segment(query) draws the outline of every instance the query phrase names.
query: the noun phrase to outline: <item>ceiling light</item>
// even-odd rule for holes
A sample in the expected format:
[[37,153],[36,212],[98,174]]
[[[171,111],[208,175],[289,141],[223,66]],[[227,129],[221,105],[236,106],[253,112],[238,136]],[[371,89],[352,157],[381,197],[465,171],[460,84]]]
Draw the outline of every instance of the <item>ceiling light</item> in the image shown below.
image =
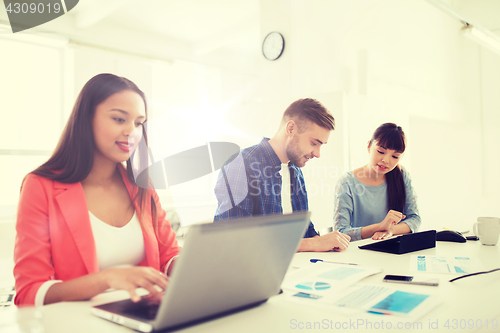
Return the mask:
[[500,37],[488,30],[479,28],[469,24],[466,24],[462,29],[462,33],[467,37],[479,44],[483,46],[500,55]]
[[498,54],[500,54],[500,37],[486,28],[481,26],[464,15],[446,2],[442,0],[426,0],[427,2],[463,23],[464,27],[461,29],[463,34],[467,37],[479,44],[489,49]]

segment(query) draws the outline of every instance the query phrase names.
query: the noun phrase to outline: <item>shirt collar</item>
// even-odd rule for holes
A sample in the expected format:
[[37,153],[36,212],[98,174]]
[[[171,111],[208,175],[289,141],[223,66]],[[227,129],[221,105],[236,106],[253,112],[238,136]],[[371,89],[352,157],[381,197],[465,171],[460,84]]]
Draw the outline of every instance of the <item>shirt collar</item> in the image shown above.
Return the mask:
[[261,144],[259,144],[269,158],[270,161],[273,166],[279,170],[281,169],[281,161],[272,147],[269,143],[270,138],[268,138],[264,137],[260,143]]

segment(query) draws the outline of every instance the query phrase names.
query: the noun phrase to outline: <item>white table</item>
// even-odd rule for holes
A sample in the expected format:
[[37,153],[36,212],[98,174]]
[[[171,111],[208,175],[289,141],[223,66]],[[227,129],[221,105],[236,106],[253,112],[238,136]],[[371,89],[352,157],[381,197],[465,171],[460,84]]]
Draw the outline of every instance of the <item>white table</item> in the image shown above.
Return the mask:
[[[392,331],[417,332],[500,332],[500,271],[462,279],[451,283],[447,280],[460,275],[439,274],[440,282],[439,287],[394,284],[390,286],[399,290],[438,294],[443,301],[440,305],[414,323],[407,323],[404,318],[397,317],[403,328],[398,330],[395,322],[391,323]],[[328,311],[288,302],[280,295],[271,298],[268,302],[248,310],[182,329],[181,332],[304,332],[312,330],[299,328],[316,323],[316,331],[347,331],[352,332],[383,331],[388,317],[393,321],[395,316],[381,316],[369,314],[351,317]],[[383,273],[368,277],[360,282],[374,284],[383,284],[382,279],[385,274],[413,275],[409,268],[410,256],[414,254],[431,255],[453,255],[479,258],[486,270],[500,267],[500,246],[482,246],[479,241],[475,242],[459,243],[437,242],[436,248],[400,255],[396,255],[358,249],[358,245],[363,245],[371,240],[365,240],[352,243],[346,251],[339,253],[296,253],[291,266],[301,265],[314,258],[383,267]],[[125,298],[127,294],[121,290],[100,295],[89,301],[83,302],[68,302],[50,305],[37,309],[38,319],[34,319],[33,309],[20,309],[17,315],[26,317],[16,320],[21,324],[30,320],[47,332],[131,332],[131,330],[90,315],[89,308],[94,305]],[[498,324],[497,329],[492,329],[495,320]],[[448,320],[448,328],[444,327]]]

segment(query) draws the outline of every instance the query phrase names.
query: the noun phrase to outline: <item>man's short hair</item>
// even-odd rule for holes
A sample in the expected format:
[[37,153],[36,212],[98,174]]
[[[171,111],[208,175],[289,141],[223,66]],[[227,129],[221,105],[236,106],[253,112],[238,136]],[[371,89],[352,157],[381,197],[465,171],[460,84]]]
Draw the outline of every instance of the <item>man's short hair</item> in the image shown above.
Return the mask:
[[290,104],[283,114],[282,124],[286,124],[289,120],[293,120],[297,124],[299,133],[306,131],[310,122],[314,123],[321,127],[325,128],[331,131],[335,129],[335,122],[334,118],[328,110],[317,100],[310,98],[303,98],[305,99],[300,99]]

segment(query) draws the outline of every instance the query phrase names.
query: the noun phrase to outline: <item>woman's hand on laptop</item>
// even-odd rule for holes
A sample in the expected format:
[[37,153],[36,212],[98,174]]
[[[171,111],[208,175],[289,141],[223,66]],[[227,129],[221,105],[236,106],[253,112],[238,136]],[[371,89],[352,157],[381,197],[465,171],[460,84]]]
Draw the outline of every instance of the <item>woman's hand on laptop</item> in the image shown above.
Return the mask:
[[168,283],[168,277],[164,274],[153,268],[149,267],[124,267],[120,268],[116,268],[110,268],[102,271],[104,279],[110,288],[125,290],[129,292],[133,302],[138,302],[141,298],[136,292],[136,288],[143,288],[149,291],[151,297],[162,298],[162,291],[165,290]]

